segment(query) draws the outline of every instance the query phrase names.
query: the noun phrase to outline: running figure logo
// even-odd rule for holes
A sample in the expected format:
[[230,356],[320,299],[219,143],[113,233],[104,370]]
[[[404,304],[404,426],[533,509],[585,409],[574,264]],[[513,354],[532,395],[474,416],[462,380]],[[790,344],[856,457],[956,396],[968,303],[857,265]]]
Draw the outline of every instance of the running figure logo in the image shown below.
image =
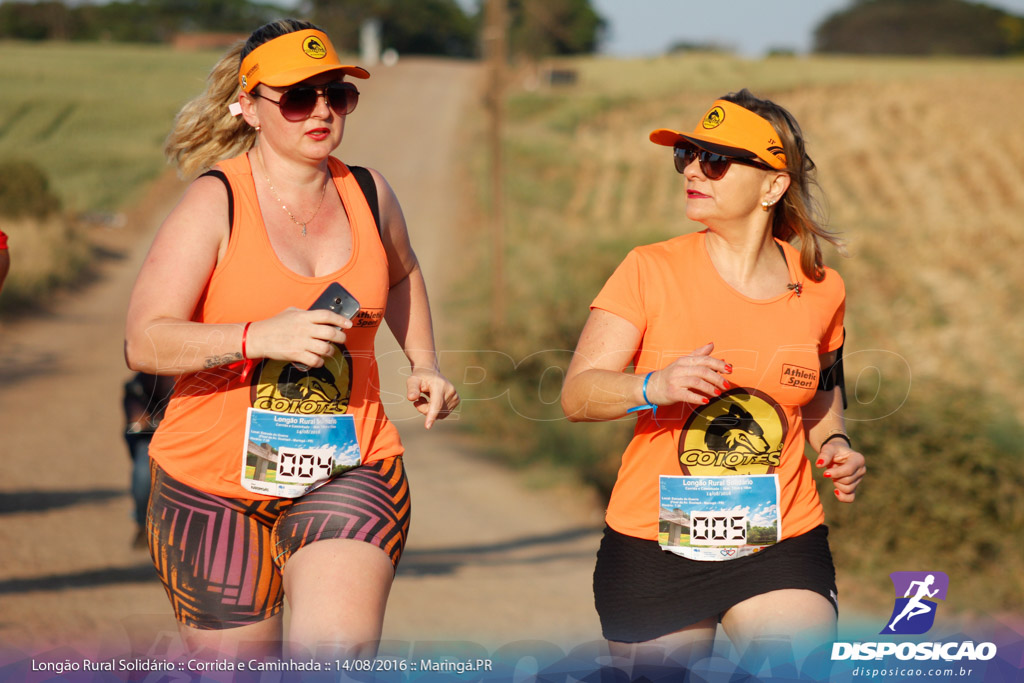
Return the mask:
[[945,573],[937,571],[921,572],[901,571],[890,574],[897,596],[892,614],[886,626],[880,633],[910,635],[924,634],[933,627],[937,605],[935,599],[944,600],[948,591],[949,578]]

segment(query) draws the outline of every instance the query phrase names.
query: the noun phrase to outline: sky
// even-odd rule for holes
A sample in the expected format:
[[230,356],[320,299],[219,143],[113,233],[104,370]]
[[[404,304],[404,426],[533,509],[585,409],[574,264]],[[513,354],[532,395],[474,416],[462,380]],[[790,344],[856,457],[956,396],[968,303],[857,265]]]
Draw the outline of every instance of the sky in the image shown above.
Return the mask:
[[[751,57],[762,56],[772,48],[787,48],[803,54],[811,49],[814,30],[826,17],[851,5],[851,0],[716,0],[708,1],[686,0],[591,0],[593,6],[609,23],[609,35],[601,52],[616,56],[649,56],[663,53],[671,44],[678,42],[714,43]],[[984,4],[1001,8],[1024,17],[1024,0],[987,0]]]

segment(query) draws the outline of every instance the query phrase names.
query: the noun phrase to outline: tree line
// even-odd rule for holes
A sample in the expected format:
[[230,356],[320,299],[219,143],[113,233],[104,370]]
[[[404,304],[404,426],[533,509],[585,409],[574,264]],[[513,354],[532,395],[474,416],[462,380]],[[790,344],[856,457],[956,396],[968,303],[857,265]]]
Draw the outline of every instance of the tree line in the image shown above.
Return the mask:
[[[69,4],[60,0],[37,2],[21,0],[0,3],[0,39],[92,41],[169,42],[182,33],[247,33],[269,20],[296,15],[294,11],[271,4],[242,0],[118,0],[103,4]],[[475,10],[467,12],[454,0],[311,0],[308,18],[324,28],[342,51],[357,51],[360,26],[366,19],[378,19],[384,48],[393,48],[400,53],[472,57],[480,53],[479,37],[483,18],[483,0],[478,0]],[[509,41],[512,52],[533,57],[591,53],[597,50],[606,29],[606,22],[593,8],[589,0],[508,0]]]
[[814,37],[815,52],[823,53],[910,55],[955,55],[1004,56],[1024,54],[1024,18],[984,4],[962,0],[855,0],[850,8],[833,14],[817,27]]
[[[999,56],[1024,54],[1024,18],[1000,9],[965,0],[851,0],[851,6],[826,18],[814,31],[814,51],[820,53],[931,55],[982,55]],[[212,32],[245,34],[265,22],[295,13],[276,5],[248,0],[118,0],[103,4],[67,3],[61,0],[29,1],[0,2],[0,38],[30,40],[97,40],[143,42],[169,42],[178,34]],[[310,18],[326,29],[342,50],[356,51],[360,27],[365,20],[375,18],[380,22],[383,45],[403,53],[471,57],[479,55],[484,0],[478,0],[474,9],[467,13],[456,0],[309,0]],[[607,31],[607,21],[593,9],[590,0],[508,0],[509,42],[512,53],[537,58],[552,55],[586,54],[597,51]]]

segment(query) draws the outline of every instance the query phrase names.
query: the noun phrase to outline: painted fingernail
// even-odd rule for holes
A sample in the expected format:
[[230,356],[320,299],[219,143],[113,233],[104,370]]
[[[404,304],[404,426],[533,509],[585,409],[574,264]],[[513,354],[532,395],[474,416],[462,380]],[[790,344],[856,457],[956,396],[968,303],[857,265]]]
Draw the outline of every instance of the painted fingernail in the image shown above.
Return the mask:
[[727,364],[726,367],[727,372],[731,373],[733,372],[733,368],[732,364]]
[[717,389],[715,389],[714,392],[716,396],[720,396],[721,394],[721,390]]
[[724,388],[727,390],[731,388],[733,386],[727,381],[729,380],[724,380]]
[[709,399],[707,398],[703,398],[702,401],[703,404],[707,404],[709,403]]
[[827,471],[823,473],[823,476],[827,478],[831,478],[832,474],[828,471]]
[[818,459],[816,463],[817,466],[823,466],[824,462],[824,460],[822,459]]
[[837,497],[840,495],[840,491],[837,489],[835,489],[834,492]]

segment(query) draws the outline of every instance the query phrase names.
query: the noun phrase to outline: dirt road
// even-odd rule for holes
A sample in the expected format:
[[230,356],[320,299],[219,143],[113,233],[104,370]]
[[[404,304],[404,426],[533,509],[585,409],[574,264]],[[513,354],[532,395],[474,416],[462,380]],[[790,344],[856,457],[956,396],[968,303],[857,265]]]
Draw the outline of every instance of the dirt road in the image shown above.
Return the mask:
[[[50,312],[12,324],[0,322],[0,456],[4,465],[0,497],[0,647],[40,653],[53,648],[147,652],[174,647],[174,622],[146,552],[129,548],[133,529],[127,492],[129,462],[121,436],[120,393],[128,374],[121,356],[123,321],[128,294],[152,232],[180,193],[181,185],[167,182],[139,214],[138,244],[124,244],[122,256],[107,261],[99,281],[58,301]],[[480,458],[473,442],[459,431],[458,422],[440,424],[428,434],[414,412],[400,404],[388,409],[403,433],[414,502],[411,539],[392,593],[384,636],[389,641],[466,640],[491,648],[523,638],[569,644],[596,639],[599,631],[590,593],[590,577],[602,516],[590,499],[558,489],[531,489],[519,476]],[[480,72],[471,64],[409,60],[390,70],[378,67],[365,85],[359,109],[350,118],[339,157],[379,169],[389,179],[401,200],[432,291],[439,338],[450,339],[453,326],[446,322],[440,274],[452,272],[466,257],[459,253],[460,198],[465,194],[453,163],[469,142],[465,130],[479,102]],[[383,391],[403,392],[401,355],[387,331],[381,331]],[[445,367],[446,373],[459,384],[466,368]]]

